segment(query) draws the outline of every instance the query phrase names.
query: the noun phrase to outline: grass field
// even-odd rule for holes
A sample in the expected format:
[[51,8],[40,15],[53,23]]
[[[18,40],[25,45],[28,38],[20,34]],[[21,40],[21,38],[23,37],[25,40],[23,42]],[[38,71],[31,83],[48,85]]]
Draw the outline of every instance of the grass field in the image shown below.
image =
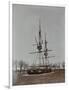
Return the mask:
[[65,82],[65,70],[63,69],[59,69],[61,70],[56,70],[49,73],[39,74],[34,74],[30,75],[26,74],[22,74],[18,73],[16,83],[13,85],[26,85],[35,84],[39,84],[52,83],[61,83]]

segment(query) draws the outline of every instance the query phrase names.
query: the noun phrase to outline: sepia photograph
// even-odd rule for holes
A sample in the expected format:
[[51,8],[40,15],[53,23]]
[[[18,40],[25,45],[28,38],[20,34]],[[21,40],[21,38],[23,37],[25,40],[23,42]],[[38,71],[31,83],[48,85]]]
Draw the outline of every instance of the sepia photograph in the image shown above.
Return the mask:
[[61,83],[65,83],[65,7],[54,6],[50,6],[34,5],[16,4],[12,4],[12,84],[13,86],[22,85],[27,85],[42,84],[46,84]]

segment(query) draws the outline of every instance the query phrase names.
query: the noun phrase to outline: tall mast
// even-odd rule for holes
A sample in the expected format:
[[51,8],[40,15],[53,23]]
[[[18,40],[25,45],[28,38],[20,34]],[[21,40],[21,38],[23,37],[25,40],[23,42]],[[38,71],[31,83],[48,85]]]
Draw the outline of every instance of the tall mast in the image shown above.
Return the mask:
[[40,54],[42,47],[42,42],[41,31],[41,27],[40,18],[39,21],[39,43],[37,47],[37,48]]
[[39,54],[39,63],[41,66],[41,54],[42,46],[42,42],[41,31],[41,27],[40,18],[39,20],[39,43],[37,47]]
[[45,43],[44,52],[45,60],[45,64],[47,64],[47,60],[48,54],[47,44],[46,37],[46,32],[45,35]]
[[39,21],[39,43],[41,43],[41,27],[40,18]]
[[46,36],[46,32],[45,34],[45,43],[44,52],[45,60],[45,64],[48,65],[49,64],[48,59],[49,58],[56,57],[54,56],[48,56],[48,51],[52,51],[53,50],[49,50],[47,47],[47,43]]

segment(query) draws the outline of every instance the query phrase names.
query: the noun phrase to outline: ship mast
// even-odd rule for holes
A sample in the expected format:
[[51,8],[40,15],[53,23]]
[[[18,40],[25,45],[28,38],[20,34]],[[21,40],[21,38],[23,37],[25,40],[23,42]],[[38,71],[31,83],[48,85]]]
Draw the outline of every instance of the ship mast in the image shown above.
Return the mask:
[[45,43],[44,41],[45,45],[44,50],[45,61],[45,65],[49,64],[48,63],[47,61],[49,60],[47,60],[48,56],[48,52],[47,45],[46,36],[46,32],[45,35]]
[[49,65],[48,58],[51,58],[56,56],[48,56],[48,51],[52,51],[53,50],[49,50],[47,46],[47,42],[48,43],[46,39],[46,32],[45,35],[45,40],[44,44],[45,42],[44,51],[45,61],[45,65],[48,66]]
[[42,54],[41,56],[42,53],[41,51],[42,49],[42,40],[41,31],[41,27],[40,18],[39,20],[39,43],[37,47],[39,54],[39,65],[41,65],[41,61],[42,57],[41,58]]
[[36,44],[33,45],[37,45],[37,50],[39,51],[29,53],[32,54],[37,53],[39,56],[39,65],[41,65],[42,55],[42,38],[41,31],[41,27],[40,18],[39,21],[39,30],[38,39],[39,37],[38,42],[35,36],[35,38]]
[[[39,51],[32,52],[29,54],[33,54],[37,53],[39,56],[39,64],[41,67],[41,61],[43,61],[43,64],[48,65],[48,58],[53,57],[55,56],[48,56],[48,51],[52,51],[53,50],[48,50],[47,46],[46,33],[45,36],[44,49],[45,50],[41,50],[43,49],[42,44],[43,44],[41,32],[41,27],[40,18],[39,21],[39,38],[38,42],[35,36],[35,38],[36,44],[33,45],[37,45],[37,50]],[[42,55],[43,52],[44,55]],[[45,63],[44,61],[45,58]],[[43,58],[43,56],[44,56],[44,57]]]

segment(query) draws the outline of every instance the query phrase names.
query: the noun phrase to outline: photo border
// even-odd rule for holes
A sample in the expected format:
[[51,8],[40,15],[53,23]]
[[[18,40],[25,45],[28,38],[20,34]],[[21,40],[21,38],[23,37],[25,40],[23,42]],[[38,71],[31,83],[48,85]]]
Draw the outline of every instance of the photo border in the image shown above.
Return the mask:
[[[14,87],[12,84],[12,5],[15,4],[20,4],[29,5],[33,5],[46,6],[54,6],[61,7],[65,7],[65,83],[60,83],[62,84],[58,83],[56,84],[61,86],[64,85],[68,84],[67,83],[67,76],[68,78],[67,73],[67,67],[68,69],[67,65],[68,61],[67,60],[67,55],[68,57],[67,53],[68,55],[67,50],[67,46],[68,48],[67,43],[67,37],[68,39],[67,34],[67,28],[68,30],[67,25],[67,15],[68,9],[68,5],[64,3],[61,4],[57,3],[44,3],[38,2],[39,3],[29,2],[25,1],[27,2],[20,0],[21,1],[17,0],[13,0],[15,1],[9,1],[9,31],[10,29],[9,34],[9,86],[10,88]],[[53,86],[57,83],[52,83],[54,84],[45,84],[43,85],[43,84],[39,84],[38,86],[41,86],[39,85],[45,86],[47,86],[52,85]],[[27,88],[28,85],[20,85],[15,87],[20,87],[18,88],[26,86]],[[31,85],[32,86],[37,86],[37,85],[38,84],[34,85]],[[29,86],[30,86],[30,85],[29,85]]]

